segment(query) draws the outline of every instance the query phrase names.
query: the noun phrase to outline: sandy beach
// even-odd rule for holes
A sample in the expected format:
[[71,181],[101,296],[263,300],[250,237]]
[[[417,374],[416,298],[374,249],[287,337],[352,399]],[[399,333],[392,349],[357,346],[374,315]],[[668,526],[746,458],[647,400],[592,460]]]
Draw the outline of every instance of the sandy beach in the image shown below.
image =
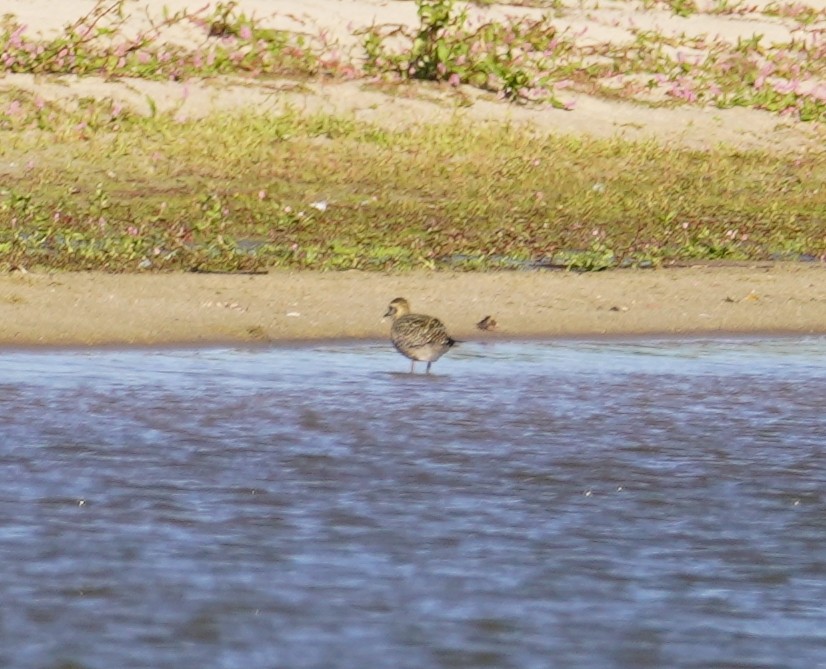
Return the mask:
[[[201,344],[386,337],[390,325],[381,318],[390,300],[400,295],[409,299],[416,310],[439,316],[457,338],[476,340],[498,338],[665,334],[748,333],[826,333],[826,267],[805,265],[754,264],[734,267],[691,267],[662,270],[626,270],[581,274],[566,272],[381,274],[356,272],[328,273],[271,273],[266,275],[69,273],[65,274],[14,274],[0,277],[0,344],[8,346]],[[481,330],[475,325],[487,315],[497,321],[495,330]]]
[[[0,346],[202,344],[206,343],[385,337],[389,326],[380,319],[389,299],[406,296],[417,310],[439,316],[458,338],[769,332],[826,333],[826,267],[820,264],[749,263],[648,270],[623,270],[586,274],[565,272],[380,274],[376,273],[162,274],[45,273],[17,271],[0,277]],[[350,114],[359,119],[395,125],[414,122],[440,123],[459,115],[475,120],[527,123],[547,132],[654,140],[702,149],[723,142],[737,147],[800,151],[822,144],[823,128],[753,109],[716,109],[700,106],[657,107],[574,94],[573,112],[515,106],[467,91],[474,103],[460,110],[427,97],[395,97],[389,114],[383,94],[356,81],[310,81],[297,90],[267,82],[240,83],[131,81],[64,77],[58,79],[6,73],[0,77],[0,89],[34,91],[48,101],[83,96],[116,99],[140,109],[150,96],[159,109],[178,109],[180,114],[197,117],[215,109],[250,107],[276,112],[290,105],[306,110]],[[562,29],[579,30],[586,26],[595,41],[628,39],[621,27],[627,23],[650,24],[660,30],[731,38],[759,33],[770,39],[787,39],[790,28],[781,18],[700,15],[686,19],[631,3],[608,3],[596,8],[573,4],[559,22]],[[281,28],[329,31],[344,49],[353,48],[353,32],[374,22],[412,24],[415,20],[414,2],[366,0],[316,0],[304,3],[256,0],[241,0],[239,6],[268,25]],[[49,35],[91,10],[91,0],[54,3],[43,0],[7,0],[3,8],[40,34]],[[159,13],[166,4],[173,10],[198,8],[199,2],[150,0],[133,4]],[[510,14],[537,10],[491,6],[478,11]],[[475,324],[486,315],[497,320],[496,330],[479,330]],[[167,39],[184,43],[193,36],[176,32]],[[133,29],[140,30],[144,11],[135,11]]]

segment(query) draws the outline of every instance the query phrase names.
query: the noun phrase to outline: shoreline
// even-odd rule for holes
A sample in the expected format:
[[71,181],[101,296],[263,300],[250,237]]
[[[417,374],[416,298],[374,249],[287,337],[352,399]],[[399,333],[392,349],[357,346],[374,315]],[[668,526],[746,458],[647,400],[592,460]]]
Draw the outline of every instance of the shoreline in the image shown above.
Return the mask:
[[[127,343],[75,344],[71,343],[51,344],[9,344],[0,342],[0,353],[21,354],[51,354],[68,353],[72,354],[134,352],[153,352],[157,353],[190,351],[195,352],[229,349],[253,351],[273,348],[295,350],[327,346],[344,347],[356,345],[391,346],[389,334],[384,337],[316,338],[283,340],[275,339],[265,341],[227,340],[200,340],[196,342]],[[631,344],[643,342],[744,341],[767,340],[788,340],[826,337],[826,331],[761,330],[757,331],[725,331],[678,333],[640,332],[632,334],[556,335],[550,336],[536,335],[524,336],[484,335],[458,340],[457,345],[476,344],[548,342],[554,343],[619,344]]]
[[[439,316],[454,337],[472,341],[621,337],[764,336],[826,334],[826,267],[820,264],[756,263],[746,266],[698,266],[662,269],[613,270],[599,273],[546,272],[417,272],[392,274],[361,272],[276,272],[255,275],[197,274],[14,273],[0,277],[0,346],[7,349],[165,347],[205,347],[224,346],[386,340],[390,324],[380,318],[391,298],[408,297],[416,311]],[[498,321],[495,331],[479,330],[475,324],[488,315]]]

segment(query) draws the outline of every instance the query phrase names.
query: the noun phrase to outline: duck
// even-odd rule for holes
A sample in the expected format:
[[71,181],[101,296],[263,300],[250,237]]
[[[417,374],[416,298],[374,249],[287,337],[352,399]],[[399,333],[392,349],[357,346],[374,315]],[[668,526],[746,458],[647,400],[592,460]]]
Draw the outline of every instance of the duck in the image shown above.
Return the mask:
[[427,362],[426,373],[430,373],[431,365],[458,342],[449,335],[445,326],[439,319],[429,315],[412,313],[410,304],[404,297],[397,297],[391,301],[383,317],[392,319],[391,333],[391,341],[398,352],[411,360],[410,374],[415,373],[415,362]]

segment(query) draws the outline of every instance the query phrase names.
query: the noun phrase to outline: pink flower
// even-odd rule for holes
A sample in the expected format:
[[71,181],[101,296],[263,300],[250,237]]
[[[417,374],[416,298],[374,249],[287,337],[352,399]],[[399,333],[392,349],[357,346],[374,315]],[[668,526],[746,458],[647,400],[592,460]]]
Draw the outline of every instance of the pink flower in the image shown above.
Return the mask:
[[10,35],[8,43],[10,47],[17,49],[21,48],[23,44],[22,36],[28,26],[21,25]]
[[253,35],[252,31],[249,25],[243,25],[239,31],[239,35],[243,40],[248,41],[252,39]]
[[773,87],[776,92],[780,94],[798,93],[799,89],[799,81],[795,80],[792,81],[788,80],[781,80],[773,83]]
[[810,91],[810,96],[815,99],[826,103],[826,84],[821,83]]
[[681,76],[667,92],[670,96],[690,102],[696,102],[698,98],[698,95],[694,89],[694,82]]
[[458,74],[454,73],[452,73],[449,78],[448,81],[449,84],[454,87],[458,87],[461,83],[461,80]]

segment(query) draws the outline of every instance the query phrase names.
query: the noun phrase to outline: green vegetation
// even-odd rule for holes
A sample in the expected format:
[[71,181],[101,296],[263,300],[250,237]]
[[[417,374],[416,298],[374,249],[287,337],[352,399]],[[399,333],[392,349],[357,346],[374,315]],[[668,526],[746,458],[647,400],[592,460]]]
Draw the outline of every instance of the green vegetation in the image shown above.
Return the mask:
[[454,0],[421,1],[417,3],[420,26],[413,34],[400,30],[408,39],[409,47],[399,51],[388,47],[388,36],[399,32],[398,28],[388,30],[373,26],[368,32],[364,41],[366,56],[365,72],[376,74],[391,73],[401,78],[448,82],[453,86],[469,84],[477,88],[501,93],[506,98],[518,101],[545,101],[558,108],[566,107],[553,93],[554,62],[559,55],[556,50],[560,43],[556,30],[547,17],[536,19],[515,19],[505,22],[490,20],[471,27],[470,10],[464,6],[457,10]]
[[547,261],[584,269],[691,258],[759,258],[826,253],[826,165],[820,156],[788,159],[722,150],[710,154],[649,144],[539,136],[517,128],[456,123],[444,127],[418,126],[395,132],[341,117],[301,115],[216,114],[198,121],[179,121],[171,113],[144,117],[113,109],[112,102],[88,103],[70,115],[29,100],[16,118],[18,129],[38,124],[40,131],[8,133],[1,163],[9,166],[0,195],[0,251],[6,265],[133,270],[142,269],[253,270],[271,266],[324,268],[509,267],[521,262]]
[[[450,268],[483,269],[551,265],[586,270],[687,260],[826,257],[826,151],[790,156],[721,148],[704,152],[669,146],[542,135],[523,128],[455,122],[441,127],[423,124],[395,131],[348,117],[302,113],[263,114],[236,110],[192,121],[155,109],[147,117],[110,100],[81,99],[67,107],[13,89],[0,95],[0,267],[137,270],[256,271],[272,267],[328,269]],[[826,97],[819,88],[780,84],[791,76],[822,77],[826,59],[803,57],[823,44],[803,40],[788,49],[766,49],[759,36],[728,46],[712,46],[704,60],[680,58],[673,38],[639,31],[624,51],[607,45],[582,47],[573,35],[560,34],[547,19],[470,23],[469,11],[448,0],[417,0],[421,26],[409,36],[379,25],[363,34],[366,61],[359,67],[322,38],[265,29],[230,2],[196,13],[167,13],[139,35],[124,35],[124,0],[97,8],[54,39],[33,38],[9,16],[0,25],[0,61],[7,72],[183,80],[224,75],[265,77],[370,76],[396,81],[420,78],[492,90],[517,103],[571,107],[558,98],[561,80],[580,91],[633,98],[636,88],[605,85],[621,71],[648,90],[662,86],[672,102],[752,106],[826,121]],[[199,49],[167,45],[157,38],[165,28],[184,24],[204,35]],[[812,14],[790,5],[770,5],[766,11],[812,23]],[[680,16],[699,11],[692,0],[664,3]],[[735,12],[740,6],[718,3],[715,12]]]
[[[325,60],[317,56],[325,46],[322,40],[314,40],[303,35],[262,28],[251,18],[236,10],[236,2],[219,3],[210,11],[210,6],[195,12],[165,12],[162,17],[149,17],[151,25],[144,31],[130,36],[123,29],[128,19],[127,0],[116,0],[111,3],[100,0],[93,10],[73,24],[66,26],[60,35],[47,40],[29,35],[26,28],[7,14],[0,22],[0,62],[8,72],[61,75],[100,75],[110,77],[135,77],[147,79],[181,80],[193,77],[227,74],[243,74],[260,76],[315,75],[326,70]],[[163,31],[177,26],[200,30],[205,39],[200,49],[190,49],[160,40]]]

